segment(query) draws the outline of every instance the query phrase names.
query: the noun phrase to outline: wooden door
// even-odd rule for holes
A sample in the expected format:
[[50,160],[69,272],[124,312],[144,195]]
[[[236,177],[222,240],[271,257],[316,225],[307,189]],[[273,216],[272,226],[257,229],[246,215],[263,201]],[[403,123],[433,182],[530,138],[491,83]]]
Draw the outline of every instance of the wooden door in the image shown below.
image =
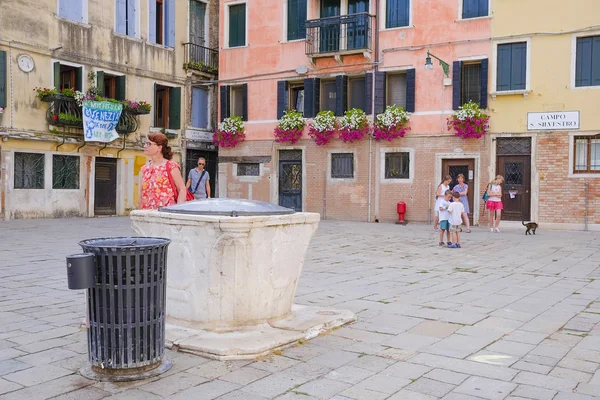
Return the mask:
[[205,25],[206,5],[207,4],[197,0],[190,0],[190,30],[189,34],[191,43],[202,46],[206,46],[205,43]]
[[[474,159],[444,159],[442,162],[442,175],[440,178],[438,183],[441,182],[446,175],[450,175],[453,179],[450,185],[451,191],[457,183],[456,177],[460,174],[463,174],[465,178],[465,182],[468,186],[467,198],[469,203],[469,211],[468,215],[471,224],[473,224],[474,190],[474,183],[476,179],[474,168]],[[437,182],[435,187],[437,188]]]
[[116,201],[117,179],[117,159],[97,157],[95,164],[95,186],[94,199],[94,215],[116,215]]
[[504,180],[502,200],[503,204],[502,220],[525,221],[530,221],[531,178],[530,174],[531,164],[531,156],[527,155],[512,155],[508,156],[497,156],[497,174],[504,176]]

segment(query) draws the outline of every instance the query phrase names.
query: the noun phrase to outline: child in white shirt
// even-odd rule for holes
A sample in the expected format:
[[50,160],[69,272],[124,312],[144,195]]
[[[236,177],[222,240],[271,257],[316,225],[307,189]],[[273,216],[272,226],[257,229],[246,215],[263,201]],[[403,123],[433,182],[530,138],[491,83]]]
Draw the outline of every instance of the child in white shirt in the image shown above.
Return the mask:
[[448,206],[451,204],[450,201],[452,194],[451,190],[446,190],[443,200],[439,204],[439,223],[440,231],[439,246],[446,246],[443,241],[444,232],[446,232],[448,242],[447,245],[449,246],[452,244],[450,236],[450,228],[449,219],[450,215],[448,211]]
[[449,248],[461,248],[460,241],[460,226],[462,223],[462,213],[464,212],[464,208],[463,204],[459,201],[460,197],[460,193],[454,192],[452,195],[455,201],[448,206],[450,228],[450,232],[452,232],[452,238],[453,244],[448,245]]

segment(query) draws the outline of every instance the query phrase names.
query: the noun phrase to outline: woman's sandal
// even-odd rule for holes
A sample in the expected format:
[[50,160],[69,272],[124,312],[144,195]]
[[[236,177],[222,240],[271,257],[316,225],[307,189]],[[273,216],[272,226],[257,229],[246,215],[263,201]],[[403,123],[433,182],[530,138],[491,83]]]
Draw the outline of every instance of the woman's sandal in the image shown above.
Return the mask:
[[466,233],[471,233],[471,231],[472,230],[468,229],[467,228]]

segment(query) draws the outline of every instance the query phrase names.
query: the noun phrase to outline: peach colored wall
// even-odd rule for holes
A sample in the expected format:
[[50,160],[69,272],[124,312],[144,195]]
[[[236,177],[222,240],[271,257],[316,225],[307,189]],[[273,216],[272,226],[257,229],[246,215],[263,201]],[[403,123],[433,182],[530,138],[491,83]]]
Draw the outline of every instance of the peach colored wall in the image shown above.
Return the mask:
[[[343,65],[338,65],[333,57],[316,60],[315,65],[311,65],[305,54],[305,41],[284,42],[284,0],[254,0],[247,3],[247,47],[228,49],[225,39],[225,8],[231,1],[221,0],[220,49],[220,78],[225,84],[248,83],[248,111],[249,121],[246,125],[247,140],[269,140],[276,125],[277,80],[301,80],[307,77],[322,77],[343,74],[362,74],[373,70],[374,52],[370,61],[361,55],[343,57]],[[411,119],[409,135],[427,134],[447,132],[446,119],[452,111],[452,86],[443,86],[444,73],[434,58],[434,70],[424,70],[424,65],[427,50],[450,63],[461,58],[470,57],[491,58],[490,18],[457,21],[459,16],[459,1],[445,1],[432,7],[432,1],[412,0],[412,25],[406,28],[384,29],[379,32],[380,70],[416,68],[416,112]],[[318,0],[309,0],[309,19],[318,17]],[[300,65],[310,66],[308,76],[300,76],[293,70]],[[384,27],[383,14],[386,2],[382,0],[380,4],[380,27]],[[371,1],[371,13],[375,13],[375,2]],[[373,39],[377,31],[373,25]]]

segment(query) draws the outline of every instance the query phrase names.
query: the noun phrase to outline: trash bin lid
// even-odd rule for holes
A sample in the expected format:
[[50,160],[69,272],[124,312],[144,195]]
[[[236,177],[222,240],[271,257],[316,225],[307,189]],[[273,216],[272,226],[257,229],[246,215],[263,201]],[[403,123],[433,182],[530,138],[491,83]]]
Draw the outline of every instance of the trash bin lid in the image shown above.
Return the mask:
[[277,215],[294,214],[295,210],[260,201],[252,200],[229,198],[211,198],[209,199],[201,199],[160,208],[159,211],[164,212],[184,214],[199,215],[240,216],[258,216]]
[[170,244],[171,240],[166,238],[152,237],[109,237],[107,238],[93,238],[80,241],[79,244],[84,250],[88,249],[109,248],[151,248],[158,247]]

